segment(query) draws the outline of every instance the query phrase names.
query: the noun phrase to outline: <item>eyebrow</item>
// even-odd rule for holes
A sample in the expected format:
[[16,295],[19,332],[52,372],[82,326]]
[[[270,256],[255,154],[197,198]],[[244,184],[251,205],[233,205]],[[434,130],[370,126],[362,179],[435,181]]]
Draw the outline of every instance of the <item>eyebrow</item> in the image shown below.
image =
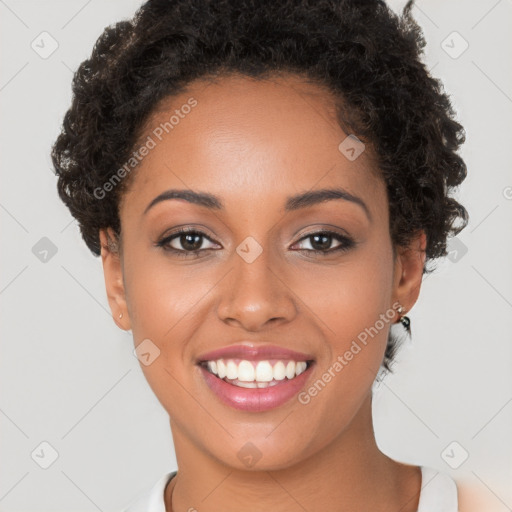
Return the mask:
[[[351,202],[360,206],[364,211],[369,219],[372,220],[371,214],[367,205],[360,197],[356,196],[341,188],[333,189],[322,189],[310,191],[293,196],[287,198],[285,205],[285,212],[294,211],[313,206],[322,202],[339,199]],[[155,205],[166,200],[179,199],[214,210],[222,210],[224,207],[221,199],[209,193],[199,192],[189,190],[169,189],[160,194],[151,201],[143,212],[144,215]]]
[[333,189],[322,189],[310,191],[294,196],[288,198],[285,207],[285,211],[294,211],[303,208],[309,207],[326,201],[339,199],[351,202],[360,206],[364,211],[369,219],[372,220],[371,214],[367,205],[360,197],[356,196],[341,188],[337,188]]

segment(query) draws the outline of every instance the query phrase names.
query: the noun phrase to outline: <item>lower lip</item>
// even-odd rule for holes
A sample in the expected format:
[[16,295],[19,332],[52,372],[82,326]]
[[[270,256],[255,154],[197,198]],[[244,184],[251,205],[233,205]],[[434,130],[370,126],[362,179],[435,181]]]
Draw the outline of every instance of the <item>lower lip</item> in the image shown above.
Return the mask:
[[275,385],[264,388],[244,388],[233,385],[217,377],[200,365],[198,365],[208,386],[224,403],[236,409],[254,412],[261,412],[275,408],[285,403],[293,397],[303,388],[311,373],[314,364],[312,362],[304,372],[292,379],[284,379]]

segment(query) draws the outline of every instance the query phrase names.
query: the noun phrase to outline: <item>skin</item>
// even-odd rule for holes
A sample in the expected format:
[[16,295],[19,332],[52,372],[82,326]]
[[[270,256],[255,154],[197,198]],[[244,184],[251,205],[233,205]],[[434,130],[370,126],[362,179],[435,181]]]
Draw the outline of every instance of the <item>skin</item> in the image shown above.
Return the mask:
[[[122,235],[117,250],[106,243],[115,236],[111,229],[101,231],[102,257],[108,300],[117,326],[133,333],[135,346],[149,338],[161,352],[149,366],[140,364],[150,386],[169,415],[179,472],[165,489],[166,511],[272,511],[366,510],[416,512],[421,482],[420,468],[396,462],[377,449],[372,425],[371,388],[382,361],[390,325],[400,319],[397,313],[343,369],[305,406],[294,399],[279,407],[259,413],[236,410],[222,403],[208,388],[195,361],[199,354],[247,339],[257,344],[275,344],[314,355],[316,362],[307,387],[317,380],[364,330],[375,323],[397,300],[408,312],[418,298],[425,259],[425,233],[420,231],[408,247],[398,247],[395,259],[389,231],[388,201],[385,184],[376,171],[370,144],[356,160],[350,162],[337,147],[347,136],[335,121],[333,99],[324,89],[291,74],[265,80],[229,76],[212,83],[197,81],[177,97],[166,99],[151,118],[143,138],[193,96],[199,103],[142,160],[119,207]],[[314,189],[342,187],[365,202],[371,217],[356,203],[337,199],[287,213],[283,212],[287,197]],[[178,226],[199,228],[208,238],[199,239],[198,245],[206,250],[194,257],[182,258],[153,245]],[[214,194],[224,202],[223,210],[213,210],[181,200],[162,201],[143,214],[148,204],[166,189],[188,189]],[[357,244],[345,251],[314,255],[312,234],[327,229],[349,235]],[[248,264],[235,250],[250,235],[264,250],[254,262]],[[250,469],[237,456],[239,450],[250,441],[262,455]],[[329,251],[344,243],[333,238],[323,246]],[[177,236],[171,246],[184,251],[184,239]]]

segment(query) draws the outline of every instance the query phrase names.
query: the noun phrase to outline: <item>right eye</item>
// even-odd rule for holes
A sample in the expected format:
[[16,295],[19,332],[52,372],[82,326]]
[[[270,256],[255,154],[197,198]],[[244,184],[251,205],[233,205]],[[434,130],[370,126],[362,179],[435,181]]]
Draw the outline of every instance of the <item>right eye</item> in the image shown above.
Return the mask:
[[[208,240],[213,243],[213,241],[204,233],[195,229],[181,228],[180,229],[164,237],[157,242],[156,245],[164,250],[175,254],[181,257],[198,256],[198,253],[212,248],[204,248],[202,247],[205,240]],[[181,246],[182,248],[176,247]]]

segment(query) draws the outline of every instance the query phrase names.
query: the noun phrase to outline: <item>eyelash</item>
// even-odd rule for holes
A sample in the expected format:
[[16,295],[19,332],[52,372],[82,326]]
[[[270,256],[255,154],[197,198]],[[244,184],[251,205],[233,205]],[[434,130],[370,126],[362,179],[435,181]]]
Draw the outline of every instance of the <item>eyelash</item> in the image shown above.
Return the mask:
[[[198,235],[214,243],[206,234],[198,230],[189,228],[181,228],[170,235],[163,238],[154,244],[165,251],[173,253],[180,257],[186,258],[190,255],[197,257],[201,251],[210,250],[208,249],[198,249],[194,251],[188,250],[181,250],[173,248],[168,245],[172,240],[179,237],[184,234],[193,234]],[[322,230],[310,233],[302,237],[298,242],[302,241],[317,235],[328,235],[343,243],[336,248],[324,251],[323,250],[307,249],[299,249],[298,252],[304,252],[316,254],[323,256],[327,256],[335,252],[345,252],[354,247],[356,243],[352,238],[330,230]]]

